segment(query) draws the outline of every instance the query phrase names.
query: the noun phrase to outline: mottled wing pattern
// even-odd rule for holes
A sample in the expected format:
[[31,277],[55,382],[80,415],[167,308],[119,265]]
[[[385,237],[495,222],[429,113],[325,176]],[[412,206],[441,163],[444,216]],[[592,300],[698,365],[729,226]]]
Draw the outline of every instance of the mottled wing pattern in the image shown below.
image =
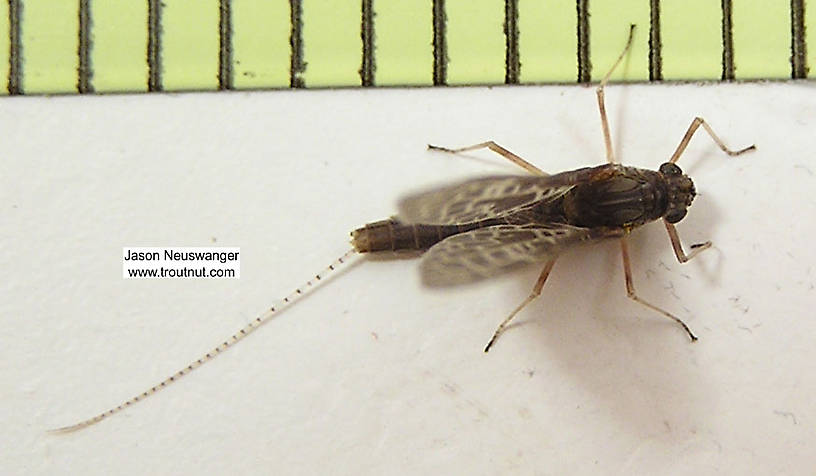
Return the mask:
[[565,194],[574,185],[553,184],[552,177],[526,176],[501,176],[476,179],[403,198],[398,205],[398,218],[401,222],[445,225],[469,223],[498,217],[512,213],[536,202],[553,200]]
[[596,234],[591,229],[562,224],[543,225],[500,225],[483,228],[451,236],[433,246],[423,257],[420,266],[423,283],[430,286],[446,286],[469,283],[497,275],[525,264],[545,261],[558,255],[565,247],[594,238]]

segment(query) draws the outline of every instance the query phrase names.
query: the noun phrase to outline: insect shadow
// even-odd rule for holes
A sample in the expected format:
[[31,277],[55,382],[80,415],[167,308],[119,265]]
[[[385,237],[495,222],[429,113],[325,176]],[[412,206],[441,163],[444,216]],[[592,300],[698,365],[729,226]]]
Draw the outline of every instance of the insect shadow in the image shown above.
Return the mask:
[[689,253],[684,252],[675,224],[683,219],[696,194],[693,182],[676,164],[700,126],[724,153],[733,157],[756,148],[752,145],[736,151],[729,149],[701,117],[694,118],[672,156],[656,170],[623,166],[615,160],[604,99],[604,88],[631,46],[634,30],[632,24],[625,47],[596,90],[607,161],[604,165],[582,168],[550,175],[507,149],[492,141],[454,149],[429,144],[428,149],[455,154],[482,149],[489,149],[525,170],[527,174],[479,178],[411,195],[399,201],[397,216],[367,224],[351,232],[351,249],[303,285],[207,353],[159,383],[117,406],[86,420],[51,431],[65,433],[90,426],[154,394],[226,350],[283,310],[358,253],[386,257],[423,255],[420,265],[422,281],[429,286],[440,287],[471,283],[533,263],[544,263],[543,268],[530,294],[500,323],[484,349],[489,351],[517,314],[539,295],[559,255],[576,245],[608,239],[619,239],[628,297],[680,325],[692,341],[698,339],[685,323],[673,314],[643,299],[636,293],[632,277],[629,243],[629,234],[640,226],[659,219],[663,221],[677,260],[683,264],[711,246],[711,242],[693,244]]

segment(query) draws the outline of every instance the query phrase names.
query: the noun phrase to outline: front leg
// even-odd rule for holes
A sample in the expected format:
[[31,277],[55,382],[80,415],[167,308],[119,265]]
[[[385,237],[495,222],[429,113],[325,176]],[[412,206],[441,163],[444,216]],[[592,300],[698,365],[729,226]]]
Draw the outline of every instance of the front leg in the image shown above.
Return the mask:
[[708,241],[701,243],[693,244],[691,247],[692,251],[687,255],[684,251],[679,236],[674,225],[665,220],[663,220],[670,238],[671,244],[677,259],[681,263],[686,263],[702,251],[712,247],[712,242]]
[[706,121],[700,117],[695,117],[674,153],[672,155],[668,162],[673,163],[677,162],[689,143],[696,131],[702,126],[709,136],[723,152],[730,156],[737,156],[749,151],[757,149],[754,144],[739,150],[733,150],[727,147],[724,143],[715,133]]

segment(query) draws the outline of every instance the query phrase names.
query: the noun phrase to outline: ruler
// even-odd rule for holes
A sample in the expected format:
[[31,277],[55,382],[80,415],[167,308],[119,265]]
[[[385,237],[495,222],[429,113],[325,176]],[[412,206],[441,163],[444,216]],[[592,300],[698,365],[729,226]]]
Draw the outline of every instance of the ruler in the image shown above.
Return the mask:
[[4,64],[4,94],[51,94],[392,86],[435,86],[564,83],[594,82],[622,48],[630,23],[639,25],[628,63],[615,78],[638,81],[793,79],[813,78],[808,66],[816,63],[816,45],[807,50],[808,39],[816,36],[816,7],[806,8],[806,0],[365,0],[141,0],[74,0],[9,0],[0,6],[0,64]]

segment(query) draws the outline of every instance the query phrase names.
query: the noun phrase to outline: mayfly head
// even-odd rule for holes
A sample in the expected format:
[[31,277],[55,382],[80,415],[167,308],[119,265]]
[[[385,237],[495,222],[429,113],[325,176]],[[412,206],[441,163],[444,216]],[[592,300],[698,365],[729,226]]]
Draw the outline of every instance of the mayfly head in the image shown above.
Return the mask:
[[682,220],[687,215],[687,209],[691,204],[696,194],[695,188],[691,179],[683,173],[679,166],[673,163],[667,162],[661,165],[659,170],[667,184],[667,205],[664,217],[668,222],[673,224]]

